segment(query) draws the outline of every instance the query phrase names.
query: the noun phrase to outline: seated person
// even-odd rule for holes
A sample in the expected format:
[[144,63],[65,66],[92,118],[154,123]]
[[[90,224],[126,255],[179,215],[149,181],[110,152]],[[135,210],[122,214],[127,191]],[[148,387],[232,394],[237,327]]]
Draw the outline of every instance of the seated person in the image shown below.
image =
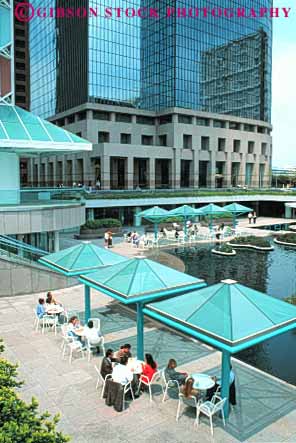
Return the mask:
[[[150,382],[154,374],[157,370],[157,364],[153,359],[152,355],[147,353],[145,355],[145,361],[142,365],[142,375],[146,376],[147,377]],[[146,377],[142,380],[147,381]]]
[[168,381],[171,380],[175,380],[177,381],[179,385],[181,385],[185,384],[185,381],[188,375],[187,373],[182,372],[178,372],[174,369],[177,367],[177,363],[176,360],[172,359],[170,359],[166,368],[164,372],[166,380]]
[[[232,406],[236,405],[236,398],[235,379],[235,375],[233,371],[232,366],[230,366],[229,383],[229,401]],[[211,400],[211,399],[218,389],[219,391],[221,387],[221,383],[220,379],[219,382],[215,376],[211,378],[215,381],[215,385],[211,388],[207,390],[206,395],[206,399]]]
[[102,360],[100,372],[103,378],[105,379],[106,375],[111,374],[112,374],[113,370],[112,362],[114,361],[114,356],[113,351],[112,349],[108,349],[103,359]]
[[192,377],[188,377],[190,378],[187,378],[185,383],[183,387],[182,385],[181,392],[185,398],[189,398],[192,396],[196,397],[197,400],[199,396],[199,392],[198,390],[194,388],[194,380]]
[[67,331],[68,335],[76,339],[81,341],[81,337],[79,335],[75,334],[75,329],[79,329],[81,327],[80,324],[79,320],[77,316],[72,316],[69,320],[68,325],[68,329]]
[[131,345],[129,344],[125,344],[120,347],[119,351],[116,352],[114,356],[117,361],[118,361],[124,356],[128,356],[126,357],[130,358],[132,357],[131,350]]
[[62,304],[58,302],[54,297],[51,292],[49,292],[47,293],[46,304],[49,305],[60,305]]
[[36,313],[39,319],[41,319],[46,313],[45,302],[44,298],[39,298],[38,303],[36,310]]
[[[89,320],[86,327],[85,326],[84,334],[90,345],[91,345],[95,346],[100,344],[101,340],[101,335],[102,337],[100,330],[99,330],[95,328],[92,320]],[[100,347],[98,346],[97,346],[98,348]]]
[[112,372],[112,380],[123,385],[125,385],[133,380],[133,374],[130,369],[128,369],[127,365],[128,361],[128,357],[127,356],[123,356],[120,360],[119,364],[115,365]]

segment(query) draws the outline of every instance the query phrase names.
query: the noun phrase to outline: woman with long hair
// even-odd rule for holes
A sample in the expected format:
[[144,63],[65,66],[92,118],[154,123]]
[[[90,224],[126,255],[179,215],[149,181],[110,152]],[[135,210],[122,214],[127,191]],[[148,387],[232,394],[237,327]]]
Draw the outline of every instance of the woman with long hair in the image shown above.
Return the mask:
[[[154,374],[157,370],[157,364],[153,359],[152,355],[148,353],[146,353],[145,356],[145,361],[142,365],[142,375],[143,375],[148,378],[148,379],[150,382]],[[143,379],[146,380],[146,379],[147,378]]]
[[188,398],[192,396],[197,397],[198,397],[199,393],[199,391],[198,390],[194,388],[194,379],[191,377],[190,377],[186,379],[185,384],[182,388],[181,391],[185,398]]

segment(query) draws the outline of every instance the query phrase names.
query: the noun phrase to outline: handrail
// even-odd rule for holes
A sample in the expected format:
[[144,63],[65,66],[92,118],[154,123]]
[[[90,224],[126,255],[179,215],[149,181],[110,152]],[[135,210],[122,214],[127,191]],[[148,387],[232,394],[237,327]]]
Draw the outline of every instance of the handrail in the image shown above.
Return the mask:
[[38,257],[43,256],[47,254],[47,252],[45,251],[23,242],[18,240],[16,240],[8,236],[4,235],[0,235],[0,245],[1,245],[14,248],[18,250],[21,250],[25,252],[28,252],[35,255],[40,256]]

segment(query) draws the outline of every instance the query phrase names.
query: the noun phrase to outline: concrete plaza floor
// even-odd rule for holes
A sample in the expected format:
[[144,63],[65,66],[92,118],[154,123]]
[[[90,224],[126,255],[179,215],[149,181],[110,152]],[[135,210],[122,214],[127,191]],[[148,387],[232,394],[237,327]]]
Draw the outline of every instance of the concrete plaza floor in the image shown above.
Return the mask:
[[[97,379],[94,364],[100,366],[101,356],[94,356],[89,363],[85,360],[74,358],[71,365],[60,356],[61,336],[49,331],[43,335],[33,330],[33,312],[38,296],[34,295],[0,298],[0,335],[4,340],[6,348],[5,355],[9,360],[19,363],[20,377],[26,381],[20,392],[22,397],[29,401],[33,395],[38,398],[41,410],[47,409],[53,414],[59,412],[62,417],[58,427],[71,436],[74,443],[121,442],[153,442],[157,443],[218,442],[225,443],[246,442],[296,442],[296,388],[235,360],[233,364],[236,375],[237,399],[238,403],[231,413],[225,429],[219,416],[214,419],[214,438],[211,437],[209,423],[207,417],[202,417],[198,428],[193,427],[194,411],[187,407],[177,424],[175,420],[177,405],[176,395],[172,392],[169,399],[163,404],[160,385],[155,384],[153,401],[150,405],[148,394],[144,393],[140,398],[130,403],[124,412],[117,413],[100,399],[100,391],[95,389]],[[201,372],[218,375],[220,370],[221,356],[219,352],[161,326],[146,319],[145,328],[145,350],[151,352],[161,368],[165,366],[169,358],[176,358],[179,367],[190,373]],[[135,314],[123,308],[120,304],[97,292],[92,290],[92,315],[101,317],[102,331],[105,337],[106,347],[118,348],[121,343],[130,342],[135,353],[136,347],[136,331]],[[63,303],[68,310],[77,310],[83,319],[83,287],[77,286],[55,292],[56,298]]]

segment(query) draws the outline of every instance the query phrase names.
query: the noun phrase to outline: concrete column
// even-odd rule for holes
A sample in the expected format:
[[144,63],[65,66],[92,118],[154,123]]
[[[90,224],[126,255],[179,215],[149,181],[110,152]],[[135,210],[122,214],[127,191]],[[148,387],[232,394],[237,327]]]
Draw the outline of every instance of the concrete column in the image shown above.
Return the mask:
[[102,156],[101,159],[101,188],[104,190],[109,190],[110,188],[110,156]]
[[199,187],[199,153],[198,149],[194,149],[196,150],[193,150],[193,175],[192,180],[194,189]]
[[67,166],[66,157],[65,155],[62,159],[62,178],[61,183],[65,186],[66,186],[68,182],[67,171]]
[[[17,240],[21,242],[23,242],[24,238],[24,234],[17,234],[16,237]],[[20,248],[19,250],[18,248],[18,255],[21,257],[25,256],[24,255],[24,250]]]
[[79,180],[78,181],[77,170],[77,166],[76,164],[77,160],[76,156],[72,156],[72,185],[75,181],[76,185],[77,185],[77,184]]
[[132,157],[128,157],[127,160],[127,189],[132,190],[134,189],[134,168],[134,158]]
[[285,218],[290,218],[291,220],[292,216],[292,208],[288,206],[287,207],[287,203],[285,203]]
[[87,208],[86,211],[86,218],[87,222],[89,220],[93,220],[95,219],[94,214],[94,208]]
[[141,226],[141,216],[140,218],[137,214],[142,211],[141,207],[135,207],[134,210],[134,221],[133,223],[135,227],[137,227]]
[[246,157],[243,153],[242,155],[240,165],[239,177],[238,180],[239,184],[243,186],[245,185],[246,175]]
[[259,187],[259,158],[258,160],[259,155],[258,155],[254,164],[253,169],[252,183],[252,187]]
[[57,178],[57,157],[56,155],[53,159],[53,186],[56,186],[58,181]]
[[83,178],[84,184],[88,186],[89,182],[92,182],[92,184],[95,184],[95,180],[92,173],[91,168],[91,164],[90,155],[89,153],[85,153],[83,156]]
[[174,156],[173,173],[172,171],[173,175],[171,182],[173,183],[173,187],[176,189],[179,189],[180,187],[181,173],[181,159],[180,150],[176,148],[174,150]]
[[155,189],[155,158],[150,158],[149,161],[149,188],[151,189]]
[[[213,150],[211,150],[210,154],[211,158],[210,165],[210,182],[208,185],[209,187],[214,188],[215,186],[216,167],[216,153],[214,150],[214,146],[212,146]],[[211,139],[210,142],[211,144]]]
[[0,204],[20,204],[20,164],[18,155],[14,153],[0,152]]
[[224,186],[228,188],[231,187],[231,181],[232,165],[231,152],[227,152],[226,155],[225,171]]
[[54,238],[54,252],[58,252],[60,248],[59,241],[59,231],[55,231],[53,232]]
[[117,208],[119,209],[119,219],[123,226],[124,224],[124,208],[122,207]]

